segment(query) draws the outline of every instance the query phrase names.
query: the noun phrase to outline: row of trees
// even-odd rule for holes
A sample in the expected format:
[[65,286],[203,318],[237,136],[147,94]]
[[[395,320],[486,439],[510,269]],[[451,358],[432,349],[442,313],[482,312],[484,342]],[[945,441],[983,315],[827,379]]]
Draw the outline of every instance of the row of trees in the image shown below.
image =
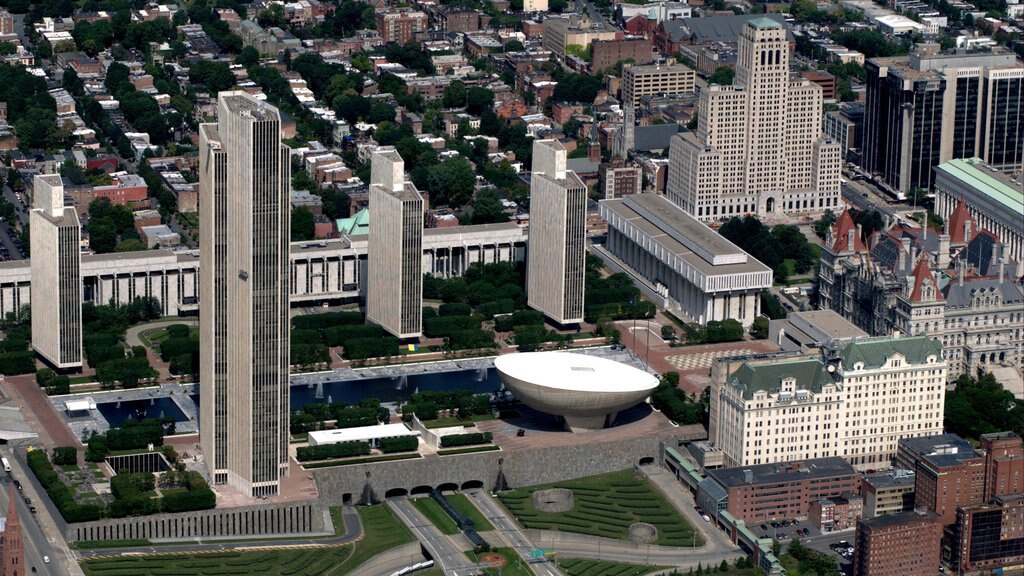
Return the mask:
[[131,209],[124,205],[112,204],[108,198],[103,197],[92,200],[89,205],[89,219],[87,227],[90,246],[96,253],[126,252],[143,250],[147,248],[141,239],[134,225],[134,217]]
[[459,419],[468,419],[476,415],[482,415],[491,413],[490,400],[488,396],[475,394],[467,390],[454,390],[450,391],[430,392],[421,392],[413,394],[410,399],[400,408],[404,419],[410,419],[414,413],[420,420],[425,421],[437,419],[439,411],[446,411],[453,412]]
[[651,403],[653,407],[661,411],[667,418],[681,425],[698,424],[707,424],[707,413],[710,401],[710,388],[704,390],[699,399],[694,395],[688,395],[679,388],[679,374],[675,372],[667,372],[662,377],[659,385],[651,397]]
[[310,316],[298,316],[293,319],[291,338],[292,361],[293,365],[310,365],[329,361],[329,347],[342,346],[344,358],[355,360],[378,357],[389,357],[397,353],[399,340],[385,333],[380,326],[373,324],[362,324],[362,313],[330,313]]
[[5,375],[29,374],[36,370],[34,353],[29,349],[31,337],[31,311],[28,305],[24,305],[16,312],[8,313],[5,319],[0,324],[5,335],[5,339],[0,339],[0,365]]
[[48,368],[42,368],[36,372],[36,379],[37,383],[40,387],[45,389],[48,395],[68,394],[70,391],[70,380],[68,376],[64,375],[58,375],[52,370]]
[[188,325],[182,324],[176,324],[166,327],[167,337],[160,343],[159,352],[162,360],[169,363],[169,369],[171,373],[179,375],[197,374],[199,369],[199,350],[200,346],[198,334],[191,331]]
[[124,388],[136,388],[142,380],[156,377],[157,373],[149,364],[145,348],[139,345],[128,350],[124,344],[125,332],[129,326],[162,317],[162,307],[157,299],[150,297],[137,298],[126,305],[97,305],[91,302],[85,302],[82,307],[83,337],[83,349],[89,364],[96,369],[96,380],[106,387],[111,387],[118,383]]
[[386,407],[382,407],[379,400],[374,398],[368,398],[354,405],[343,403],[313,403],[307,404],[300,410],[292,412],[290,421],[292,434],[298,434],[325,428],[325,422],[335,420],[334,428],[346,428],[368,426],[389,422],[390,412]]
[[164,434],[173,434],[175,427],[174,419],[170,417],[162,418],[146,418],[141,420],[127,419],[120,428],[110,428],[105,434],[99,434],[94,431],[87,441],[86,460],[90,462],[101,462],[112,451],[144,449],[151,445],[156,446],[162,446]]

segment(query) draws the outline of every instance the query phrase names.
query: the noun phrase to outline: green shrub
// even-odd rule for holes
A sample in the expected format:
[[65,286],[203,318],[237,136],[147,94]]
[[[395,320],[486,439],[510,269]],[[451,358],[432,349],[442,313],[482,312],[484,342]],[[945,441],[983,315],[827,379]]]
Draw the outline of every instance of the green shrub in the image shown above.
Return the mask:
[[416,450],[418,446],[418,438],[414,436],[409,436],[405,437],[389,438],[380,439],[379,446],[382,452],[387,453],[402,452]]
[[77,465],[77,449],[74,447],[54,447],[52,455],[52,462],[56,465]]
[[492,439],[492,435],[489,431],[482,433],[473,433],[449,435],[441,437],[439,445],[443,448],[464,446],[489,443]]
[[370,447],[369,443],[360,441],[354,442],[346,442],[324,445],[301,447],[297,448],[297,460],[302,461],[319,460],[351,456],[366,455],[370,454]]

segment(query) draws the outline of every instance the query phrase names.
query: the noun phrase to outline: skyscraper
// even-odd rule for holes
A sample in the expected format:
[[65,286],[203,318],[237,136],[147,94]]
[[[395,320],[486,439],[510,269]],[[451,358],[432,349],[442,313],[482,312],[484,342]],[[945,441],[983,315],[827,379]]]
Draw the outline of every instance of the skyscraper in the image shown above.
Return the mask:
[[82,367],[82,326],[81,321],[82,287],[80,267],[80,223],[75,209],[64,206],[64,191],[60,175],[36,175],[33,188],[34,206],[30,215],[30,234],[32,282],[32,348],[49,363],[58,369]]
[[403,160],[393,147],[383,147],[376,150],[371,157],[371,179],[369,205],[370,219],[368,247],[367,319],[378,324],[390,333],[400,338],[416,338],[421,334],[423,265],[422,246],[424,219],[423,199],[413,184],[405,179]]
[[940,54],[938,44],[918,44],[908,56],[870,59],[866,64],[867,82],[862,162],[865,169],[876,174],[895,191],[905,193],[916,187],[928,189],[932,186],[933,169],[941,163],[953,159],[978,157],[998,169],[1008,172],[1019,170],[1024,164],[1024,68],[1010,51],[1000,48],[989,51],[957,51]]
[[839,207],[841,155],[840,144],[821,136],[822,88],[806,79],[790,81],[788,38],[782,24],[767,18],[755,18],[746,23],[739,36],[735,81],[733,86],[712,85],[701,92],[697,131],[678,134],[672,138],[666,194],[674,203],[704,222],[746,214],[768,215],[818,212]]
[[575,173],[566,169],[567,152],[558,140],[537,140],[533,145],[530,199],[531,212],[527,264],[527,304],[560,325],[583,322],[584,277],[585,273],[585,238],[587,187]]
[[201,287],[204,299],[200,317],[201,353],[201,446],[215,482],[226,483],[245,494],[257,497],[278,493],[279,478],[288,472],[289,392],[289,251],[290,229],[289,191],[290,169],[288,148],[281,144],[281,122],[278,110],[239,90],[218,94],[218,123],[201,125],[200,135],[201,231]]

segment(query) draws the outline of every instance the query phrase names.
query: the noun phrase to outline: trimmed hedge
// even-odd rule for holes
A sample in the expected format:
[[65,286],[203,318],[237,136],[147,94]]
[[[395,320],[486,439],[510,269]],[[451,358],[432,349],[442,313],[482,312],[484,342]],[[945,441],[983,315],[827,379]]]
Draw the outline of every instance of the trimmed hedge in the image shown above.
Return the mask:
[[443,448],[467,446],[488,443],[492,441],[492,435],[489,431],[482,433],[475,433],[448,435],[440,438],[440,445]]
[[360,441],[346,442],[324,445],[301,447],[297,448],[297,454],[296,456],[299,461],[322,460],[332,458],[366,455],[370,454],[370,447],[369,443]]
[[416,450],[418,446],[418,438],[414,436],[405,436],[407,437],[385,438],[380,440],[379,445],[382,452],[387,453],[402,452]]
[[53,449],[52,462],[57,465],[77,465],[77,456],[78,450],[74,447],[69,447],[65,446],[63,447],[56,447]]
[[64,484],[48,459],[44,450],[33,450],[27,454],[28,465],[43,486],[47,494],[54,503],[65,520],[70,523],[97,520],[102,517],[102,508],[93,504],[80,505],[75,501],[73,493],[69,487]]

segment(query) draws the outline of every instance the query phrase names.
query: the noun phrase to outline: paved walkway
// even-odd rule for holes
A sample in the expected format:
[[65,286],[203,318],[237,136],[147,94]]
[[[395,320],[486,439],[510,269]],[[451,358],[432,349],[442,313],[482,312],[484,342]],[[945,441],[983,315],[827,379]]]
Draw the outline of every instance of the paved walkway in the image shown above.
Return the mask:
[[198,326],[198,319],[182,317],[178,318],[165,319],[133,326],[127,329],[125,339],[128,347],[145,346],[147,351],[147,359],[150,365],[159,372],[158,381],[162,382],[171,380],[168,363],[163,362],[156,350],[146,345],[141,338],[142,332],[163,328],[177,324],[183,324],[193,327]]

